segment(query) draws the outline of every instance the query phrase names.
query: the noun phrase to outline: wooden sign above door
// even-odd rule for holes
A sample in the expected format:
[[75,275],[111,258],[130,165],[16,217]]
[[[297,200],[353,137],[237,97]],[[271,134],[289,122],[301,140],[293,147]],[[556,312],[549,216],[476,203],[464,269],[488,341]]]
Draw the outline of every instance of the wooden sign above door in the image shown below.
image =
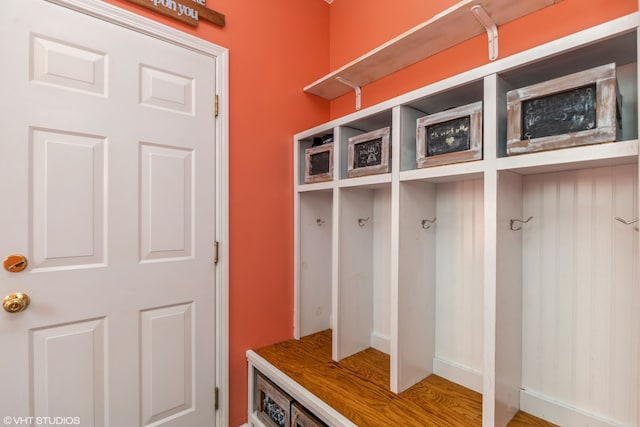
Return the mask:
[[204,20],[221,27],[225,27],[225,15],[207,8],[205,4],[206,0],[127,0],[127,1],[154,11],[192,26],[197,27],[200,20]]

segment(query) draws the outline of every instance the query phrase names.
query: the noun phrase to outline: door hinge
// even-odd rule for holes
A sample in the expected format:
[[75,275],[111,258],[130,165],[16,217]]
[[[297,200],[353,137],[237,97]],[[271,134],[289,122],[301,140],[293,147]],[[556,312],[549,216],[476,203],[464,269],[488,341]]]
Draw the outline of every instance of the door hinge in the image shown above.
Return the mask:
[[214,115],[216,118],[219,114],[219,97],[216,93],[214,100]]
[[214,264],[217,264],[219,260],[219,242],[217,241],[214,242],[213,251],[213,260]]
[[215,388],[214,399],[214,409],[217,410],[219,409],[219,388],[217,387]]

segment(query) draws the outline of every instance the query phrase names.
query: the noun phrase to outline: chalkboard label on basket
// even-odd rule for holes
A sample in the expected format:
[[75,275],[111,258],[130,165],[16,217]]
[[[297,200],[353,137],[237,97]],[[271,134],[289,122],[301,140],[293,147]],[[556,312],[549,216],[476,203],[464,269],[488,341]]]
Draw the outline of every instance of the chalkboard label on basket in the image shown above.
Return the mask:
[[468,150],[470,149],[470,116],[463,117],[431,125],[426,128],[426,148],[427,156],[434,156],[449,153]]
[[522,102],[522,116],[521,139],[524,140],[589,130],[596,128],[596,108],[597,102],[596,83],[566,91],[528,100]]
[[378,138],[371,140],[355,144],[354,148],[355,160],[355,168],[360,168],[378,165],[381,165],[383,161],[382,156],[382,138]]
[[310,165],[309,174],[310,176],[329,173],[330,169],[330,161],[331,151],[324,151],[314,154],[310,154]]
[[359,177],[367,175],[385,173],[389,172],[390,146],[389,148],[390,126],[384,128],[364,133],[353,136],[348,139],[348,156],[347,171],[348,177]]
[[333,179],[333,143],[326,143],[318,146],[307,148],[305,150],[305,168],[304,183],[312,183],[325,181],[329,181]]

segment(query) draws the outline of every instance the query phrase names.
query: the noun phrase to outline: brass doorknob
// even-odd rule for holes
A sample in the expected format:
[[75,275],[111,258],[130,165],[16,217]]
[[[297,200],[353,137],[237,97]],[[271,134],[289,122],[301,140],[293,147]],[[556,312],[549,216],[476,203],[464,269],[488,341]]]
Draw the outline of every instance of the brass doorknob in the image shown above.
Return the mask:
[[17,313],[25,310],[28,306],[30,301],[29,297],[25,294],[21,293],[14,293],[7,296],[3,299],[3,307],[7,312],[12,313]]

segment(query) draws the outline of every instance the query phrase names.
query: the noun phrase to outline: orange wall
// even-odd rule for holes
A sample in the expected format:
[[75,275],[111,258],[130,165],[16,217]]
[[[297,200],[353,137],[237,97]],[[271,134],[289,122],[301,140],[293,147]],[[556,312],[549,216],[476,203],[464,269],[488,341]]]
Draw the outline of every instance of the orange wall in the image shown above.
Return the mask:
[[[353,94],[348,94],[330,102],[302,93],[302,87],[455,4],[459,0],[334,0],[330,6],[323,0],[207,0],[208,6],[225,14],[228,25],[222,29],[203,22],[196,30],[132,5],[124,0],[104,0],[165,23],[227,48],[230,52],[230,320],[230,426],[234,427],[246,422],[247,388],[245,351],[292,337],[293,316],[292,195],[292,134],[354,111]],[[499,28],[500,58],[545,42],[637,10],[637,0],[563,0],[558,4]],[[488,62],[486,36],[482,35],[362,88],[364,108],[446,77]]]
[[458,3],[460,0],[402,0],[390,3],[389,0],[336,0],[331,4],[330,19],[330,69],[334,70],[340,67],[404,32],[428,20],[439,13]]

